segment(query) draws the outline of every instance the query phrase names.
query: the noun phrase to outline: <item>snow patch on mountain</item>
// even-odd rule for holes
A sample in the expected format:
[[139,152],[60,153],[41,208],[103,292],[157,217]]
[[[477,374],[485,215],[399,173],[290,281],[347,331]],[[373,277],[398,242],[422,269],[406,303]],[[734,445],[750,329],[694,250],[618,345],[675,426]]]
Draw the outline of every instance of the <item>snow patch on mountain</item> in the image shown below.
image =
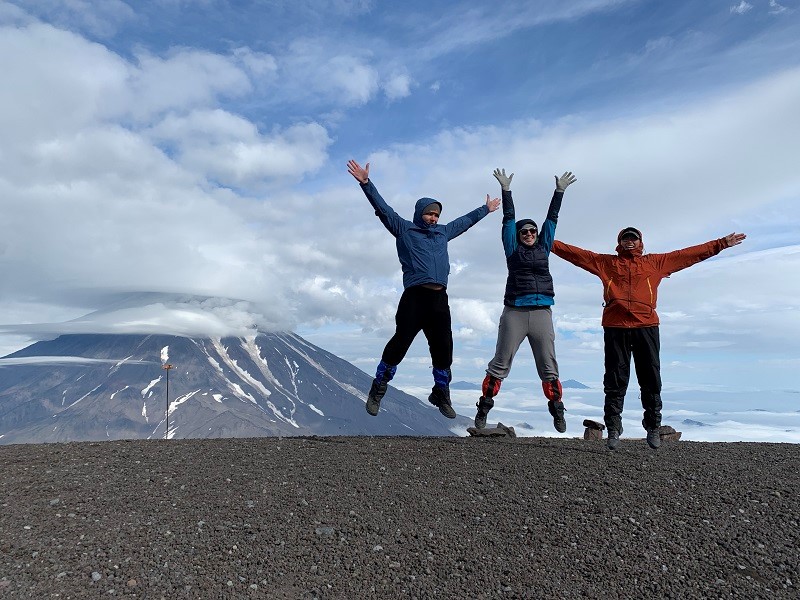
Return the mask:
[[145,388],[141,390],[141,394],[143,398],[147,395],[156,384],[161,380],[161,376],[159,376],[159,377],[151,381]]

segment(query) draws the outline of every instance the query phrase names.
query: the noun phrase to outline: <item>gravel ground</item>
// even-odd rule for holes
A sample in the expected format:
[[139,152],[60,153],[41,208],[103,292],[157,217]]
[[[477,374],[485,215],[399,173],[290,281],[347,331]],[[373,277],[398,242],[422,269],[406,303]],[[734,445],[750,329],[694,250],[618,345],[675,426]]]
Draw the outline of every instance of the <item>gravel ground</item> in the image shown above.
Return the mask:
[[574,439],[520,438],[515,439],[334,437],[147,441],[0,446],[0,598],[75,598],[128,595],[139,598],[669,598],[797,598],[800,594],[800,500],[800,446],[787,444],[674,442],[652,452],[642,440],[623,439],[619,450],[607,452],[603,442]]

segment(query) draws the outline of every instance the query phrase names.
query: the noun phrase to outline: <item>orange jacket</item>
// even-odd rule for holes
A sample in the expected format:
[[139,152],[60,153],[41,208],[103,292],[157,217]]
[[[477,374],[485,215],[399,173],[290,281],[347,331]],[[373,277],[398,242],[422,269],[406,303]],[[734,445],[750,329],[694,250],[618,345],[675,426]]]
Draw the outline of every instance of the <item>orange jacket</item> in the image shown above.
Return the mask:
[[632,328],[654,326],[660,324],[656,311],[658,286],[663,278],[717,254],[725,248],[723,238],[669,253],[644,255],[641,251],[629,252],[617,246],[617,255],[596,253],[555,240],[552,253],[583,269],[600,277],[604,287],[604,306],[602,326]]

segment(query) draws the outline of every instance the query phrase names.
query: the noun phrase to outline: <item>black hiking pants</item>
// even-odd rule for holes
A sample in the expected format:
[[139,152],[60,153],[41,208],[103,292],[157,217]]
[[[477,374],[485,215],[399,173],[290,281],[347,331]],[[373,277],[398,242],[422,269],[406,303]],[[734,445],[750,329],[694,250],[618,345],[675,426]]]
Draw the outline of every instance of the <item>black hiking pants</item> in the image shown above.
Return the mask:
[[605,364],[604,387],[605,398],[604,411],[604,420],[608,429],[622,433],[622,415],[624,400],[630,377],[630,362],[633,357],[637,378],[641,392],[641,400],[644,411],[643,425],[646,430],[658,428],[661,423],[661,411],[662,407],[661,394],[662,385],[660,373],[660,342],[658,325],[653,327],[631,328],[604,327],[604,346]]
[[450,369],[453,361],[453,342],[450,309],[446,289],[434,290],[421,286],[416,286],[405,289],[400,300],[395,318],[396,324],[396,332],[386,345],[381,358],[387,365],[397,365],[402,361],[416,336],[422,330],[428,342],[433,368],[445,370]]

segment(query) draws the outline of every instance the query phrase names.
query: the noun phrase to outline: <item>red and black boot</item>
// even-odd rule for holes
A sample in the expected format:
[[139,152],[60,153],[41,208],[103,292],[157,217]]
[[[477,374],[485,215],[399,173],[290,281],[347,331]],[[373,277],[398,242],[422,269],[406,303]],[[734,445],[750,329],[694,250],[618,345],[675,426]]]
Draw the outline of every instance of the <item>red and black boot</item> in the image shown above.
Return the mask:
[[561,399],[563,394],[562,389],[562,385],[559,379],[542,382],[544,393],[548,400],[548,410],[553,418],[553,423],[555,430],[563,434],[566,430],[566,423],[564,415],[565,411],[564,405]]
[[484,380],[482,386],[482,395],[476,405],[478,410],[474,422],[476,428],[481,429],[485,428],[487,421],[487,416],[489,412],[494,405],[494,397],[499,391],[502,381],[488,374]]

